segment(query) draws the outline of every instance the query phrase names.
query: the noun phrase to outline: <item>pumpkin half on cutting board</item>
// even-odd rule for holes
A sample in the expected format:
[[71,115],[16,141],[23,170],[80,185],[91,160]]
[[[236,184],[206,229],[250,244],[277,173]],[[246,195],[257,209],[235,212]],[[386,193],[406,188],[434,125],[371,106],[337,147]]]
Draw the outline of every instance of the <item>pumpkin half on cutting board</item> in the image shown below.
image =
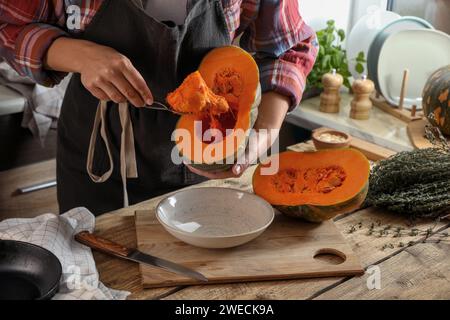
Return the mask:
[[289,216],[306,220],[312,222],[322,222],[333,218],[337,215],[351,212],[359,208],[367,196],[369,185],[370,164],[366,157],[359,151],[352,149],[338,149],[334,150],[326,150],[315,152],[286,152],[279,155],[279,169],[277,173],[272,175],[264,175],[263,169],[269,165],[260,165],[256,170],[253,177],[253,188],[255,193],[267,201],[283,213]]
[[439,69],[430,77],[425,86],[423,94],[423,107],[425,115],[433,125],[438,127],[446,135],[450,136],[450,65]]
[[261,99],[261,91],[258,67],[252,56],[240,48],[233,46],[228,46],[215,49],[208,53],[202,61],[197,71],[187,77],[179,88],[168,95],[167,101],[173,110],[183,114],[176,125],[175,138],[177,148],[181,156],[193,167],[205,171],[226,171],[231,168],[239,154],[245,151],[250,131],[253,127],[257,117],[257,112]]

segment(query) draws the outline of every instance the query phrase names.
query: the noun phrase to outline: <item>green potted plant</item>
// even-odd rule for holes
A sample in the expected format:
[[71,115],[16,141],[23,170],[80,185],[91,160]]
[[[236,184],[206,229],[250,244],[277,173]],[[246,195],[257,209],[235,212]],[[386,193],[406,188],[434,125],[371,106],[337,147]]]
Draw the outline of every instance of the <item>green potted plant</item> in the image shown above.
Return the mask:
[[[318,95],[323,91],[322,76],[334,69],[344,77],[344,85],[351,91],[351,84],[350,80],[352,76],[349,67],[346,51],[343,46],[346,36],[345,31],[337,28],[334,20],[329,20],[327,23],[327,27],[317,32],[317,36],[320,47],[315,65],[309,76],[308,76],[306,88],[304,95],[304,99],[310,98]],[[356,65],[355,69],[357,73],[362,74],[364,73],[364,64],[366,60],[364,52],[360,52],[356,58],[355,56]]]

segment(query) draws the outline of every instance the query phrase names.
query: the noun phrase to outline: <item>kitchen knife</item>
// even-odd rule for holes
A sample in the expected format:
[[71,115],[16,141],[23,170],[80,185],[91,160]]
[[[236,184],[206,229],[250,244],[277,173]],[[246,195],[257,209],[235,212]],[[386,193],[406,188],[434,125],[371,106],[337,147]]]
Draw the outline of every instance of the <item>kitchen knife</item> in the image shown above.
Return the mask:
[[128,248],[103,238],[97,236],[86,231],[84,231],[75,235],[75,240],[97,251],[135,262],[147,264],[156,267],[175,273],[195,279],[206,283],[208,280],[205,276],[193,270],[167,260],[143,253],[136,249]]

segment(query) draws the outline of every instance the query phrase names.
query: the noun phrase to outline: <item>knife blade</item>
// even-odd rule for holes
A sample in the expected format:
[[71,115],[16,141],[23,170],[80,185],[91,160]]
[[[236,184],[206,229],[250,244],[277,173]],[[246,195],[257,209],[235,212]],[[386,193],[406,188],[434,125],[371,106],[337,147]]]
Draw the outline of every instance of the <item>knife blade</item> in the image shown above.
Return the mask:
[[111,241],[97,236],[86,231],[84,231],[75,235],[75,240],[97,251],[105,253],[120,258],[157,267],[174,273],[192,278],[206,283],[208,280],[205,276],[198,272],[176,263],[160,258],[144,253],[136,249],[131,249]]

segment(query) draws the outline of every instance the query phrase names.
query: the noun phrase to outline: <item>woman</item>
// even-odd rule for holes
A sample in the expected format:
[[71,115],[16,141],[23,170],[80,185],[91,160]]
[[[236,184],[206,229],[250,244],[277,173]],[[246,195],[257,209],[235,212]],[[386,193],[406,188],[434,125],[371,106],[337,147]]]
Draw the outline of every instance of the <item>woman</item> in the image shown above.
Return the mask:
[[[313,66],[317,52],[317,44],[314,32],[304,23],[300,15],[297,0],[170,0],[149,0],[143,5],[140,0],[36,0],[32,1],[0,0],[0,30],[1,54],[20,74],[29,76],[37,82],[49,86],[56,84],[69,72],[74,73],[65,97],[58,125],[58,147],[57,162],[58,200],[61,212],[80,206],[87,207],[96,215],[122,207],[123,195],[127,188],[131,204],[201,181],[200,176],[215,179],[241,176],[248,164],[237,164],[227,173],[206,173],[182,166],[175,166],[170,159],[172,146],[171,135],[177,119],[175,115],[142,107],[164,99],[167,94],[179,85],[186,76],[197,68],[203,56],[213,48],[228,45],[240,35],[240,46],[254,54],[259,67],[263,94],[255,129],[280,129],[287,112],[299,104],[307,77]],[[104,111],[103,118],[114,168],[109,179],[101,184],[94,183],[86,172],[89,144],[99,101],[112,101]],[[121,180],[121,115],[116,103],[128,102],[132,105],[126,112],[132,120],[138,178],[128,179],[124,191]],[[92,176],[108,170],[108,151],[100,139],[93,137],[97,140]],[[261,148],[253,148],[246,158],[248,162],[256,158],[258,152],[267,147],[267,141],[261,141]]]

